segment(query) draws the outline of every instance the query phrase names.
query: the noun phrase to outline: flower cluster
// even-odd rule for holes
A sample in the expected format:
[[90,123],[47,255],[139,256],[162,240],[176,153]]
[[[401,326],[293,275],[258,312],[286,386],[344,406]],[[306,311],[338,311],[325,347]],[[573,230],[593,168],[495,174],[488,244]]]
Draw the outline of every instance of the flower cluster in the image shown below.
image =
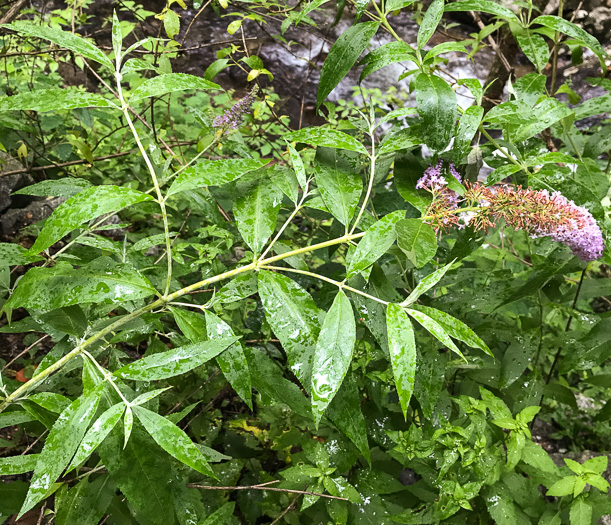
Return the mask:
[[[604,243],[602,233],[596,221],[587,209],[577,205],[558,192],[550,193],[546,190],[534,190],[504,185],[489,187],[478,184],[466,184],[466,191],[461,199],[471,211],[460,212],[458,195],[447,188],[447,181],[441,174],[442,164],[438,163],[436,167],[430,166],[415,187],[432,192],[433,200],[427,214],[430,218],[429,223],[437,229],[444,228],[455,225],[461,228],[468,224],[476,230],[486,230],[501,220],[514,229],[527,231],[533,238],[548,237],[569,247],[576,256],[585,261],[592,261],[601,257],[604,250]],[[448,171],[461,183],[461,179],[454,166],[450,164]]]
[[230,109],[226,110],[223,114],[216,117],[213,122],[213,127],[217,128],[232,129],[237,129],[242,122],[243,116],[250,111],[250,109],[254,101],[255,95],[255,90],[252,91],[233,105]]

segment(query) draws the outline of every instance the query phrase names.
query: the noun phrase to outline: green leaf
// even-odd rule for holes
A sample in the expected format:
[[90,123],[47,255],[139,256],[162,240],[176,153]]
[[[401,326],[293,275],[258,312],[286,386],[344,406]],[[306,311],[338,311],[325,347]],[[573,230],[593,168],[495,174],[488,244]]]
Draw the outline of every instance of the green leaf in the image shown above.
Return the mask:
[[239,232],[256,255],[260,254],[271,235],[275,231],[277,217],[282,201],[282,193],[272,182],[268,177],[262,177],[249,184],[245,194],[236,200],[234,206],[234,212]]
[[81,396],[71,403],[60,415],[51,429],[41,452],[32,477],[28,494],[18,515],[21,516],[31,509],[45,497],[47,492],[68,465],[84,435],[90,422],[95,415],[102,391],[102,385],[86,396]]
[[201,313],[185,309],[171,308],[170,309],[182,333],[193,343],[198,343],[207,340],[207,335],[205,317]]
[[542,36],[525,29],[520,31],[514,31],[513,34],[520,48],[537,69],[540,74],[547,64],[549,59],[549,55],[550,51],[548,45]]
[[573,113],[573,110],[562,103],[553,98],[549,97],[544,100],[535,107],[531,114],[532,116],[529,123],[510,130],[507,138],[516,142],[521,142],[536,135],[557,122]]
[[456,163],[460,163],[465,156],[470,150],[471,146],[471,142],[476,133],[481,122],[485,110],[480,106],[471,106],[466,109],[460,118],[458,127],[453,146],[454,158]]
[[453,338],[461,341],[474,348],[478,348],[482,350],[492,357],[493,355],[486,343],[465,324],[461,321],[442,311],[421,305],[414,305],[414,308],[423,312],[434,320]]
[[570,523],[572,525],[591,525],[592,521],[592,506],[583,498],[575,498],[571,504],[569,515]]
[[0,266],[7,266],[24,265],[41,260],[42,258],[36,255],[30,254],[28,250],[17,244],[13,243],[0,243]]
[[444,42],[435,46],[430,50],[428,51],[423,60],[425,63],[432,58],[444,53],[453,52],[462,52],[467,53],[466,44],[462,42],[454,41],[447,41],[449,42]]
[[209,341],[205,341],[181,347],[165,352],[150,355],[116,370],[115,375],[124,379],[143,381],[149,381],[167,378],[183,374],[197,367],[215,357],[236,341],[238,337],[226,337]]
[[417,355],[413,327],[408,316],[399,305],[390,303],[387,308],[386,317],[387,321],[388,345],[395,383],[401,406],[405,419],[407,419],[407,411],[414,388]]
[[118,109],[117,105],[100,95],[71,89],[43,89],[10,96],[0,97],[0,112],[9,111],[27,110],[44,112],[62,110],[69,110],[79,108],[95,107],[106,108],[104,107]]
[[310,127],[288,133],[284,137],[285,140],[293,142],[299,142],[311,145],[328,147],[347,150],[365,154],[368,154],[367,149],[355,138],[345,133],[330,128],[320,127]]
[[252,272],[240,274],[230,281],[227,285],[223,286],[215,296],[214,301],[215,303],[226,304],[242,300],[256,293],[258,289],[257,275]]
[[287,140],[287,146],[291,160],[291,162],[301,188],[306,188],[307,182],[307,176],[305,171],[305,167],[300,155]]
[[517,525],[520,523],[516,516],[516,509],[512,498],[505,488],[499,483],[492,486],[485,487],[482,493],[489,513],[492,518],[494,523],[505,525]]
[[360,503],[363,501],[358,491],[343,478],[339,477],[332,478],[330,477],[323,477],[323,484],[329,493],[337,497],[344,497],[353,503]]
[[[239,396],[247,405],[252,411],[252,393],[251,378],[247,360],[241,342],[236,342],[219,355],[217,357],[217,362],[225,377]],[[236,336],[232,329],[227,323],[211,312],[207,311],[205,312],[207,335],[212,340],[222,337]]]
[[544,15],[534,19],[530,24],[539,24],[554,30],[565,34],[577,40],[596,54],[600,61],[603,71],[606,71],[605,59],[604,57],[608,56],[606,52],[598,40],[583,29],[575,24],[558,16],[548,15]]
[[184,431],[163,417],[140,406],[132,408],[139,420],[158,445],[171,455],[186,465],[203,474],[211,477],[216,478],[206,459]]
[[425,293],[439,282],[450,268],[454,262],[448,264],[423,278],[406,299],[402,302],[402,306],[409,306],[416,303],[419,297]]
[[413,148],[421,143],[420,138],[409,128],[405,128],[397,131],[396,133],[388,134],[384,137],[384,141],[380,149],[377,153],[378,157],[385,154],[400,150],[405,150]]
[[426,330],[443,344],[462,358],[465,359],[461,351],[456,346],[442,326],[433,319],[418,310],[408,309],[407,313],[419,322]]
[[169,189],[167,195],[172,195],[184,191],[203,186],[220,186],[229,182],[236,180],[245,174],[260,168],[267,164],[270,160],[262,159],[227,159],[223,160],[211,161],[208,160],[200,162],[180,173]]
[[115,492],[116,487],[108,475],[96,478],[91,482],[86,478],[79,481],[77,485],[69,490],[67,485],[63,485],[55,498],[55,525],[89,525],[99,522],[105,513]]
[[29,454],[27,455],[12,456],[0,458],[0,475],[3,476],[19,475],[34,470],[39,458],[40,454]]
[[105,214],[118,211],[134,204],[145,201],[153,201],[152,197],[144,193],[129,188],[110,185],[91,187],[79,193],[70,198],[57,208],[46,221],[42,230],[31,249],[29,253],[39,253],[51,246],[73,230],[79,227],[84,223]]
[[430,193],[425,191],[417,190],[416,186],[418,179],[422,177],[424,169],[419,160],[414,154],[409,152],[404,154],[400,154],[395,158],[394,169],[394,175],[395,183],[398,193],[424,216],[432,201]]
[[55,28],[23,21],[18,21],[11,24],[3,24],[2,27],[16,31],[22,35],[40,38],[55,43],[61,48],[67,48],[81,55],[86,58],[102,64],[112,70],[114,69],[113,64],[105,54],[93,44],[79,36],[73,33]]
[[88,180],[71,177],[67,177],[59,180],[47,180],[26,187],[12,193],[14,195],[24,195],[45,196],[70,197],[82,191],[91,187],[91,183]]
[[513,430],[510,434],[506,442],[507,452],[507,459],[506,470],[513,470],[521,459],[523,450],[525,445],[525,435],[521,432],[517,430]]
[[179,33],[180,29],[180,20],[178,15],[172,10],[169,10],[165,12],[163,19],[164,28],[168,37],[172,39]]
[[208,516],[205,520],[201,521],[199,525],[225,525],[231,523],[233,518],[236,502],[227,502],[222,506],[214,512]]
[[356,62],[372,38],[376,33],[379,26],[379,22],[367,22],[356,24],[340,35],[333,45],[322,67],[319,83],[316,106],[318,108],[349,71]]
[[553,496],[557,497],[566,496],[572,494],[575,486],[576,476],[569,476],[563,478],[552,485],[545,495],[549,496]]
[[399,10],[412,4],[417,0],[387,0],[384,4],[385,9],[386,13],[394,11]]
[[395,228],[397,235],[397,245],[407,256],[410,261],[418,268],[422,267],[433,258],[437,250],[437,238],[434,231],[431,226],[425,223],[420,219],[402,219],[396,223]]
[[310,384],[314,354],[320,330],[319,321],[320,310],[315,304],[309,293],[291,279],[283,275],[266,271],[260,271],[258,279],[259,293],[265,312],[267,321],[286,352],[290,368],[304,387],[309,388]]
[[112,40],[113,50],[116,58],[121,55],[123,38],[120,23],[115,10],[113,10],[112,23]]
[[410,45],[404,42],[391,42],[377,48],[366,55],[361,61],[359,65],[366,65],[361,74],[359,81],[360,82],[370,74],[382,68],[397,62],[409,61],[413,62],[416,58],[413,50]]
[[444,0],[433,0],[430,5],[425,14],[419,29],[417,37],[417,47],[420,51],[426,45],[434,33],[441,20],[444,10]]
[[187,90],[207,90],[214,89],[221,90],[220,86],[206,79],[192,75],[181,73],[167,73],[146,80],[130,93],[129,102],[132,103],[150,97],[158,97],[168,93]]
[[124,422],[123,426],[124,438],[124,449],[127,445],[132,432],[134,419],[133,416],[133,412],[131,406],[127,405],[124,414]]
[[121,418],[125,410],[125,403],[117,403],[103,413],[93,424],[86,433],[77,450],[67,470],[70,471],[85,461],[97,448],[112,430]]
[[558,475],[559,471],[552,459],[541,446],[529,440],[525,444],[522,454],[522,461],[543,472],[550,474]]
[[46,312],[75,304],[100,303],[105,301],[109,304],[140,299],[154,294],[155,290],[144,277],[127,265],[117,264],[109,258],[103,257],[86,266],[76,269],[66,263],[61,262],[50,268],[37,267],[30,269],[20,281],[13,294],[4,306],[5,309],[24,308]]
[[519,22],[518,18],[510,9],[506,8],[491,0],[463,0],[449,3],[445,6],[445,12],[466,11],[478,11],[494,15],[507,20],[513,20]]
[[422,127],[421,132],[425,142],[428,146],[437,151],[442,151],[447,147],[452,137],[457,116],[457,107],[456,94],[444,80],[436,76],[421,73],[414,79],[418,112],[422,121]]
[[350,278],[357,273],[364,270],[379,259],[392,245],[395,241],[397,235],[394,228],[395,224],[405,216],[405,211],[399,210],[387,215],[368,228],[364,236],[359,242],[356,249],[353,254],[348,265],[346,278]]
[[326,150],[322,152],[317,152],[317,163],[315,167],[316,182],[322,198],[329,211],[341,223],[348,227],[355,213],[363,188],[363,184],[359,174],[355,173],[336,150]]
[[356,338],[356,325],[351,303],[341,289],[336,296],[332,305],[322,325],[315,352],[312,370],[312,408],[315,423],[317,427],[324,412],[331,401],[338,391],[351,363],[353,350]]

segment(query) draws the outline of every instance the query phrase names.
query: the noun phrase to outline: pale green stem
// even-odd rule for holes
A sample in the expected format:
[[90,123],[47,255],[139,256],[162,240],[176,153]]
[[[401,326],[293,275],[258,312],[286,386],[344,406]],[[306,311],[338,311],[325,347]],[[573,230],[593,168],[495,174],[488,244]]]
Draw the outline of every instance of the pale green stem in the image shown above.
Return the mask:
[[[172,248],[167,213],[165,203],[159,184],[154,167],[140,139],[129,112],[129,107],[124,98],[121,83],[122,78],[119,72],[120,67],[117,67],[116,78],[117,88],[119,99],[121,103],[124,116],[132,133],[143,158],[149,170],[156,194],[158,203],[160,207],[162,216],[166,244],[167,258],[167,279],[164,293],[164,297],[168,295],[170,290],[172,274],[172,259],[171,252]],[[118,56],[117,61],[119,65],[120,58]]]
[[112,386],[117,393],[121,399],[127,406],[131,403],[127,400],[116,384],[111,374],[98,363],[97,361],[88,351],[84,350],[83,355],[87,357],[98,369],[106,381],[110,382]]
[[513,157],[510,152],[504,149],[484,128],[482,124],[480,124],[478,129],[488,140],[492,144],[512,163],[517,166],[523,171],[529,174],[528,168],[526,167]]
[[371,127],[375,124],[370,123],[370,129],[369,131],[371,139],[370,167],[369,181],[367,191],[363,202],[356,219],[351,229],[350,230],[349,234],[353,234],[365,210],[371,195],[375,176],[375,163],[376,159],[375,150],[375,140],[374,129]]

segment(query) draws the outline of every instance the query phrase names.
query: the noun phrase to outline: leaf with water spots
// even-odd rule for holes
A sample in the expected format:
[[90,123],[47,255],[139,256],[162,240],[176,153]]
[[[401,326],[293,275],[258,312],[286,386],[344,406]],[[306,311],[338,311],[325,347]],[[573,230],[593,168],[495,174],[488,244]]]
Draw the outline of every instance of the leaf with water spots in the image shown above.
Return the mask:
[[324,320],[317,343],[312,368],[312,408],[315,424],[318,425],[327,407],[339,389],[351,363],[353,351],[356,339],[356,325],[351,303],[341,289],[336,296],[332,305]]
[[443,327],[437,321],[420,311],[412,309],[406,309],[407,313],[421,324],[426,330],[443,344],[462,358],[465,359],[462,353],[455,344]]
[[446,81],[437,76],[420,73],[414,81],[418,112],[422,121],[421,131],[425,142],[429,147],[437,151],[442,151],[447,147],[453,135],[457,114],[457,105],[456,94]]
[[68,490],[68,484],[63,484],[55,498],[55,525],[89,525],[100,522],[115,493],[116,487],[109,475],[98,477],[91,482],[88,478],[82,479],[73,487]]
[[66,110],[94,107],[101,108],[111,108],[118,109],[118,106],[101,95],[80,91],[73,89],[58,89],[52,88],[26,92],[11,96],[0,97],[0,112],[26,110],[45,112],[51,111]]
[[267,320],[276,336],[280,341],[287,355],[290,368],[305,388],[309,389],[314,351],[319,333],[319,320],[320,310],[315,304],[310,294],[289,277],[276,273],[261,271],[258,280],[259,292]]
[[420,268],[433,258],[437,250],[437,238],[434,231],[431,226],[425,223],[420,219],[402,219],[396,223],[395,227],[397,234],[397,246],[404,252],[408,258],[416,267]]
[[45,497],[47,492],[69,463],[84,435],[91,420],[94,416],[104,387],[101,385],[88,395],[79,397],[68,406],[60,415],[51,429],[36,464],[26,499],[19,512],[19,517],[39,503]]
[[0,476],[9,476],[22,474],[34,470],[39,458],[39,454],[30,454],[24,455],[12,456],[0,458]]
[[352,151],[360,153],[367,154],[367,149],[355,138],[343,132],[329,128],[319,127],[311,127],[288,133],[284,136],[285,140],[303,143],[316,146],[321,146]]
[[212,89],[221,90],[220,86],[206,79],[192,75],[181,73],[167,73],[146,80],[130,93],[129,102],[132,103],[150,97],[158,97],[168,93],[187,90],[208,90]]
[[205,341],[150,355],[124,366],[115,372],[115,376],[125,379],[144,381],[149,381],[163,379],[183,374],[197,367],[215,357],[239,339],[238,337],[223,337],[212,341]]
[[29,253],[38,253],[47,249],[66,235],[86,222],[105,214],[115,212],[139,202],[154,200],[150,195],[128,188],[110,185],[91,187],[79,193],[70,198],[57,208],[46,221],[42,230],[31,249]]
[[216,478],[206,459],[185,432],[162,416],[139,406],[132,409],[139,420],[154,440],[168,453],[186,465],[203,474],[211,477]]

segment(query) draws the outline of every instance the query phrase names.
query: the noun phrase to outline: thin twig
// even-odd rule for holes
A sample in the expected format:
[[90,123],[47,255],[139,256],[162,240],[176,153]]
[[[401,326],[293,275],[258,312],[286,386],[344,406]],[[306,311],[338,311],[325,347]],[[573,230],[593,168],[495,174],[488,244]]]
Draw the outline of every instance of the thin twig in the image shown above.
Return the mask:
[[3,371],[7,368],[17,360],[31,350],[32,348],[45,339],[49,337],[48,333],[30,345],[5,365],[1,370]]
[[301,496],[299,493],[290,503],[285,509],[270,525],[274,525],[280,522],[280,520],[294,508],[297,501]]
[[294,494],[316,496],[331,499],[346,501],[349,499],[346,498],[333,496],[326,494],[290,489],[286,489],[268,486],[267,484],[279,482],[277,481],[262,484],[246,486],[214,486],[194,484],[188,484],[187,487],[192,488],[198,488],[208,490],[222,490],[226,491],[241,490],[249,490],[272,491],[290,493]]
[[184,45],[186,39],[191,27],[195,21],[199,16],[212,1],[213,0],[208,0],[198,11],[190,22],[188,26],[184,36],[181,42],[181,45]]

